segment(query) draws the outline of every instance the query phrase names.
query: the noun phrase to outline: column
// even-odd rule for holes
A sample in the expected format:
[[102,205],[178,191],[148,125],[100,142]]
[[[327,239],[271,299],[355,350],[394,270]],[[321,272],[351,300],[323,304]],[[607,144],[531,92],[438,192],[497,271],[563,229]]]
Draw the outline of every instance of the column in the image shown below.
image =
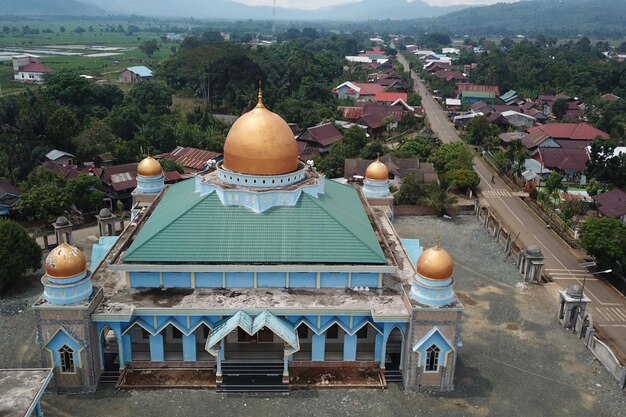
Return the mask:
[[383,344],[383,335],[377,332],[376,331],[375,342],[375,346],[374,359],[375,361],[379,361],[380,365],[380,367],[384,369],[385,367],[385,348]]
[[221,371],[221,367],[222,361],[224,357],[224,342],[223,339],[220,343],[217,358],[217,371],[216,375],[220,378],[222,374]]
[[325,343],[326,335],[324,334],[318,335],[313,333],[312,338],[312,361],[324,361],[325,347]]
[[346,332],[344,335],[344,344],[343,361],[355,361],[356,359],[357,338],[356,334],[350,336]]
[[121,339],[120,360],[120,368],[122,369],[126,367],[126,365],[132,363],[132,339],[131,335],[127,333],[122,335]]
[[37,417],[43,417],[44,415],[41,405],[41,400],[38,400],[35,406],[34,415]]
[[194,332],[189,335],[183,335],[183,361],[197,361],[196,350],[196,336]]
[[158,334],[156,335],[150,335],[150,361],[164,361],[164,353],[163,334]]

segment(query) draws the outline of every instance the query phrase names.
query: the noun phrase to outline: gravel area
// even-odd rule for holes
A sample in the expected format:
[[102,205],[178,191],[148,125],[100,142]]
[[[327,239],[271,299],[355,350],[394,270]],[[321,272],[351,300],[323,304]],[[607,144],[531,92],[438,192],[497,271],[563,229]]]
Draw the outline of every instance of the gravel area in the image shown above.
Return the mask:
[[[456,390],[449,393],[406,393],[393,386],[386,390],[374,389],[296,390],[287,395],[265,396],[226,395],[203,389],[174,389],[116,390],[108,385],[93,395],[58,395],[50,391],[44,397],[43,407],[47,416],[326,416],[512,416],[534,417],[563,416],[626,417],[626,392],[619,389],[615,380],[573,334],[558,327],[555,316],[557,302],[549,287],[522,285],[513,263],[505,258],[502,250],[472,216],[464,216],[451,221],[430,217],[406,217],[397,219],[397,227],[402,237],[420,238],[426,247],[433,245],[440,234],[442,246],[455,258],[456,290],[465,306],[463,329],[464,346],[459,349],[456,377]],[[0,367],[30,367],[38,365],[33,315],[29,307],[42,289],[36,276],[0,301]]]

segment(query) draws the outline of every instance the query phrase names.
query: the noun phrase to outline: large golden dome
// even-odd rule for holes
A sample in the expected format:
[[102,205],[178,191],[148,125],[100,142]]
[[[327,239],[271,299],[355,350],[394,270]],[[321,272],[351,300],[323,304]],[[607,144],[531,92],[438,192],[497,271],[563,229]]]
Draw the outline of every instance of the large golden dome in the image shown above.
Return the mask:
[[454,264],[453,265],[453,260],[449,253],[437,244],[435,247],[425,250],[420,256],[417,263],[417,270],[418,274],[425,278],[433,280],[445,280],[452,277]]
[[266,109],[262,102],[262,95],[259,91],[259,101],[254,109],[240,117],[232,126],[229,132],[224,145],[224,158],[223,167],[229,170],[245,174],[260,175],[275,175],[288,173],[296,171],[298,167],[298,148],[293,134],[287,123],[278,115]]
[[367,168],[365,174],[365,178],[372,180],[387,180],[388,178],[389,172],[385,164],[381,162],[377,156],[376,161],[372,162]]
[[159,162],[152,157],[148,156],[140,162],[137,167],[137,171],[138,175],[149,177],[152,176],[157,176],[162,174],[162,168]]
[[45,261],[45,266],[46,274],[53,278],[70,278],[87,271],[85,255],[77,248],[64,242],[63,242],[49,253]]

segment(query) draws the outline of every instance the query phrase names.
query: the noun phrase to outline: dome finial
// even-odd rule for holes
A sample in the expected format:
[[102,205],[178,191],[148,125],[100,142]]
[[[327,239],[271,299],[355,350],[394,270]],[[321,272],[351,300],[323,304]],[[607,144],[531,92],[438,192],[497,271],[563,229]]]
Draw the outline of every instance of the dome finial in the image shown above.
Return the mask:
[[259,80],[258,98],[258,102],[256,106],[256,108],[265,108],[265,107],[263,103],[263,96],[262,89],[261,80]]
[[441,237],[439,231],[436,236],[436,241],[435,248],[440,249],[441,249],[440,242]]

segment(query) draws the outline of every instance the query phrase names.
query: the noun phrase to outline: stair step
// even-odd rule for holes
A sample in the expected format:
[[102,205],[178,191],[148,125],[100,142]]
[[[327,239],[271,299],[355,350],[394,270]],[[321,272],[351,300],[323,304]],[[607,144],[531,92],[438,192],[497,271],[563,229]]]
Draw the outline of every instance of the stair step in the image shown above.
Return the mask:
[[229,385],[221,384],[216,387],[216,392],[239,393],[264,393],[279,392],[283,393],[285,392],[289,392],[289,386],[284,384],[276,385]]

